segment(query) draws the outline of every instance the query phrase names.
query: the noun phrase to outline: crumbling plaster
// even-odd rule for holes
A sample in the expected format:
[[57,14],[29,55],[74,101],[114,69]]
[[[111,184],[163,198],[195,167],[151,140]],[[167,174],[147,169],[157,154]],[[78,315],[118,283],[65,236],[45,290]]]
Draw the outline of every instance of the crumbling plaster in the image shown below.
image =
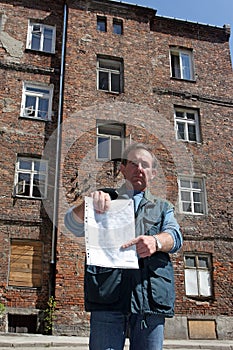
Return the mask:
[[8,54],[13,58],[21,58],[23,55],[23,43],[10,35],[6,32],[4,30],[5,24],[7,20],[7,16],[4,14],[1,15],[0,28],[0,47],[3,47]]

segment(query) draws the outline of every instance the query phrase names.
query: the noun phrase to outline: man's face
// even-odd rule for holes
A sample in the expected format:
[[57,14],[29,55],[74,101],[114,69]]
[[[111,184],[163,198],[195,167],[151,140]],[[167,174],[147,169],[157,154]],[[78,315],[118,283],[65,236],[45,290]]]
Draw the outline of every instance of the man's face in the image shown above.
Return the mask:
[[151,154],[147,151],[143,149],[137,149],[129,152],[127,162],[125,165],[121,164],[121,171],[124,176],[126,180],[126,185],[128,182],[128,187],[132,186],[134,190],[140,191],[144,191],[155,174],[155,170],[152,168],[153,160]]

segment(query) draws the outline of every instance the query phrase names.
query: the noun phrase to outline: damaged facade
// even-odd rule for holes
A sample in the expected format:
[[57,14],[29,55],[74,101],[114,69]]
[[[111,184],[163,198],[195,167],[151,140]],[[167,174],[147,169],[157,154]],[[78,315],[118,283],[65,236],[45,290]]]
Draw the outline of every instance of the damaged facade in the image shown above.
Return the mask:
[[84,240],[73,237],[63,225],[64,211],[95,188],[119,186],[122,180],[118,170],[120,154],[124,147],[131,142],[139,141],[151,145],[158,161],[158,174],[151,186],[151,191],[173,202],[176,208],[176,214],[184,235],[184,247],[173,258],[176,282],[176,316],[166,322],[165,333],[166,338],[209,338],[232,339],[232,225],[232,115],[233,111],[232,88],[233,79],[229,45],[230,28],[226,24],[222,28],[156,16],[156,10],[114,1],[43,1],[39,2],[0,0],[0,65],[1,73],[0,102],[1,181],[0,238],[0,303],[6,307],[0,319],[0,331],[38,333],[45,332],[45,313],[52,295],[56,300],[54,334],[87,335],[89,315],[84,311],[83,282],[85,251]]

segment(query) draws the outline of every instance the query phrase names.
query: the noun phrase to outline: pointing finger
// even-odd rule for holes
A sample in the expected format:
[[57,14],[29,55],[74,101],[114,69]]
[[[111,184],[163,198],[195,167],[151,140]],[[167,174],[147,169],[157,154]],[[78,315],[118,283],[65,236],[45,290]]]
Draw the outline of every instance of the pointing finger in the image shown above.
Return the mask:
[[121,246],[122,249],[125,249],[138,243],[138,238],[135,238],[131,240]]

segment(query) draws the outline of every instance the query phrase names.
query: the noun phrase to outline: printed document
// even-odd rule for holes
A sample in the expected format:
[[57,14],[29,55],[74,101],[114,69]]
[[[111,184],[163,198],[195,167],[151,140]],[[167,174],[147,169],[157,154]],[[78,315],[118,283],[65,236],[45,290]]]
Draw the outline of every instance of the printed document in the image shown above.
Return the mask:
[[86,250],[87,264],[92,265],[117,268],[127,268],[138,269],[138,259],[135,245],[122,250],[121,246],[135,237],[134,203],[132,199],[122,199],[112,200],[111,203],[110,209],[104,213],[99,214],[94,210],[93,203],[93,199],[90,197],[85,197],[85,219],[84,223],[85,227],[85,236]]

